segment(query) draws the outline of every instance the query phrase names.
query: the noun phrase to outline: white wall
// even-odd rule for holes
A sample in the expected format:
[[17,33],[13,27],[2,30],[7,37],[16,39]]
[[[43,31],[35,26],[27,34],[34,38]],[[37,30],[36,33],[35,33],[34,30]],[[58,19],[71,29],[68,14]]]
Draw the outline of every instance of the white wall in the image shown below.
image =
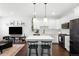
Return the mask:
[[[23,36],[25,34],[27,36],[32,34],[31,27],[31,18],[25,17],[23,17],[19,16],[21,17],[17,16],[13,17],[14,16],[1,16],[0,21],[0,34],[1,38],[0,36],[1,40],[3,36],[8,35],[9,35],[9,27],[12,26],[22,26],[23,28]],[[21,22],[22,22],[26,23],[24,25],[20,25]],[[12,22],[15,21],[15,24],[14,25],[10,24]],[[17,25],[17,21],[19,24],[19,25]]]
[[[61,26],[60,26],[59,22],[60,23],[58,19],[56,19],[48,18],[47,22],[44,22],[43,18],[37,18],[37,19],[34,23],[34,27],[35,29],[39,29],[41,31],[39,31],[41,35],[49,35],[53,37],[54,38],[53,42],[56,43],[58,42],[58,35],[60,31]],[[43,33],[43,31],[45,28],[45,33]]]
[[[72,11],[70,12],[66,15],[64,17],[60,18],[60,25],[62,25],[62,24],[70,22],[70,20],[74,19],[74,10],[70,10]],[[70,34],[70,30],[68,29],[62,29],[62,26],[61,28],[61,33],[66,34]]]
[[[73,10],[68,14],[67,15],[59,19],[52,19],[52,18],[48,18],[48,22],[46,23],[43,22],[43,18],[38,18],[38,21],[36,21],[34,25],[35,25],[35,28],[38,29],[39,28],[40,29],[40,26],[44,26],[45,25],[45,26],[48,26],[48,29],[46,29],[46,33],[45,34],[53,36],[55,39],[54,42],[58,42],[58,39],[57,38],[58,38],[58,35],[60,31],[62,31],[62,33],[69,33],[69,30],[68,29],[61,29],[61,24],[68,22],[71,20],[76,18],[79,18],[79,7],[76,8],[76,9]],[[25,25],[22,25],[23,28],[23,35],[25,34],[26,36],[32,35],[34,33],[31,31],[31,25],[33,24],[31,23],[32,17],[20,16],[13,13],[14,14],[8,15],[8,13],[7,12],[5,12],[2,10],[0,11],[0,35],[1,36],[0,39],[2,39],[3,36],[5,36],[5,35],[10,35],[8,33],[10,33],[8,32],[8,28],[9,26],[13,26],[13,25],[10,25],[11,22],[14,21],[17,22],[18,21],[18,22],[24,22],[25,23]],[[21,25],[18,25],[16,24],[14,26],[21,26]],[[39,25],[41,25],[39,26]],[[2,11],[3,11],[3,12]],[[3,13],[4,12],[4,13]],[[7,15],[7,16],[6,15]]]
[[56,19],[48,18],[47,22],[44,22],[43,18],[37,18],[37,19],[34,23],[34,28],[36,29],[40,29],[41,26],[48,26],[48,29],[60,29],[61,28],[59,24],[60,23],[58,19]]
[[[71,22],[69,21],[77,18],[79,18],[79,6],[78,6],[76,7],[72,10],[71,11],[70,13],[69,13],[65,16],[61,18],[60,19],[60,24],[59,22],[60,25],[64,23]],[[68,35],[70,31],[68,30],[70,29],[62,29],[61,27],[61,32],[64,33],[68,33]]]
[[79,18],[79,6],[77,6],[74,10],[74,19]]
[[[3,36],[9,35],[9,27],[12,26],[22,26],[23,28],[23,36],[25,34],[27,36],[34,34],[33,33],[31,30],[32,21],[31,23],[32,18],[20,16],[1,16],[0,19],[0,34],[1,38],[0,36],[1,40]],[[49,20],[47,24],[48,28],[46,30],[45,35],[52,35],[50,36],[54,37],[54,42],[58,42],[57,38],[58,39],[59,28],[60,28],[59,24],[59,20],[55,19],[57,20],[53,19],[49,19]],[[17,21],[19,23],[24,22],[26,24],[23,25],[19,25],[21,24],[17,25]],[[38,24],[39,23],[39,26],[40,25],[44,25],[42,26],[46,25],[41,23],[40,24],[38,21],[37,26]],[[13,25],[9,23],[14,22],[15,21],[14,25]],[[42,22],[42,21],[43,20],[39,21]]]

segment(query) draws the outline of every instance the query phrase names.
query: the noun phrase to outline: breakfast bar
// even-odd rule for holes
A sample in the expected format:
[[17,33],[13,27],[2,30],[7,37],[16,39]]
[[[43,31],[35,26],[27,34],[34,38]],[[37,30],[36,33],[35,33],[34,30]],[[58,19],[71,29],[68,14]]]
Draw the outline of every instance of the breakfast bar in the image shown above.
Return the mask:
[[50,36],[47,36],[43,35],[41,36],[28,36],[26,39],[27,43],[29,41],[38,41],[38,46],[39,44],[38,50],[40,56],[41,53],[40,52],[41,48],[40,50],[40,46],[42,43],[40,42],[45,41],[50,41],[51,43],[50,42],[51,46],[50,44],[51,48],[50,51],[50,55],[52,55],[52,42],[54,38]]

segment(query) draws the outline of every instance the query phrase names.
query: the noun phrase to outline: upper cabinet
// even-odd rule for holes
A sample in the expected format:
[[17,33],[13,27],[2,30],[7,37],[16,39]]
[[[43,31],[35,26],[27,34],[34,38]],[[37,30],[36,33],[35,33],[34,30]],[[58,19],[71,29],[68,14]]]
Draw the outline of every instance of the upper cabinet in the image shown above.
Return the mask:
[[43,28],[54,29],[60,29],[61,28],[61,24],[60,24],[59,20],[52,19],[48,19],[47,23],[46,21],[45,23],[43,19],[37,19],[34,23],[34,29],[41,29],[43,26]]
[[62,29],[69,29],[69,22],[67,23],[62,24]]

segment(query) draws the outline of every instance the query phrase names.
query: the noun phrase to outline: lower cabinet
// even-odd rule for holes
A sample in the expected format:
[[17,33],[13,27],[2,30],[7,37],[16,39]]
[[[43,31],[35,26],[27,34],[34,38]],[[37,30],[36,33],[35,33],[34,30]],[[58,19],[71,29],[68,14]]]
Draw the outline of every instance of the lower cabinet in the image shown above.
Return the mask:
[[65,36],[65,49],[68,51],[70,51],[70,36]]
[[58,39],[59,41],[59,45],[64,48],[68,51],[70,51],[70,36],[68,35],[61,34],[61,36],[60,34]]

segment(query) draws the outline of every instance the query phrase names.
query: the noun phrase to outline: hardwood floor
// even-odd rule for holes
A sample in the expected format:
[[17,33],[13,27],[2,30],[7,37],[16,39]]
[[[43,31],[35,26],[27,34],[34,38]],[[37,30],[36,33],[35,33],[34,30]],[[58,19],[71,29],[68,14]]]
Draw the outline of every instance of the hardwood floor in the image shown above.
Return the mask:
[[[53,49],[52,54],[52,56],[69,56],[69,55],[68,51],[67,51],[58,44],[52,44],[52,49],[53,47],[52,51]],[[27,51],[28,46],[26,49]],[[21,43],[20,42],[20,44],[21,44]],[[27,46],[27,43],[26,44]]]
[[57,44],[53,44],[52,47],[53,45],[53,49],[51,50],[53,50],[52,54],[54,55],[52,56],[69,56],[68,50],[67,52],[64,48],[63,48]]
[[[67,51],[58,44],[52,44],[52,49],[53,47],[52,51],[53,49],[52,54],[52,56],[69,56],[69,55],[68,51]],[[27,46],[27,43],[25,42],[21,42],[17,43],[16,41],[16,44],[21,44],[25,43]],[[26,47],[26,49],[27,49],[27,48]]]
[[69,56],[69,55],[68,51],[67,51],[59,45],[57,44],[52,44],[52,49],[53,47],[52,51],[53,49],[52,54],[52,56]]

